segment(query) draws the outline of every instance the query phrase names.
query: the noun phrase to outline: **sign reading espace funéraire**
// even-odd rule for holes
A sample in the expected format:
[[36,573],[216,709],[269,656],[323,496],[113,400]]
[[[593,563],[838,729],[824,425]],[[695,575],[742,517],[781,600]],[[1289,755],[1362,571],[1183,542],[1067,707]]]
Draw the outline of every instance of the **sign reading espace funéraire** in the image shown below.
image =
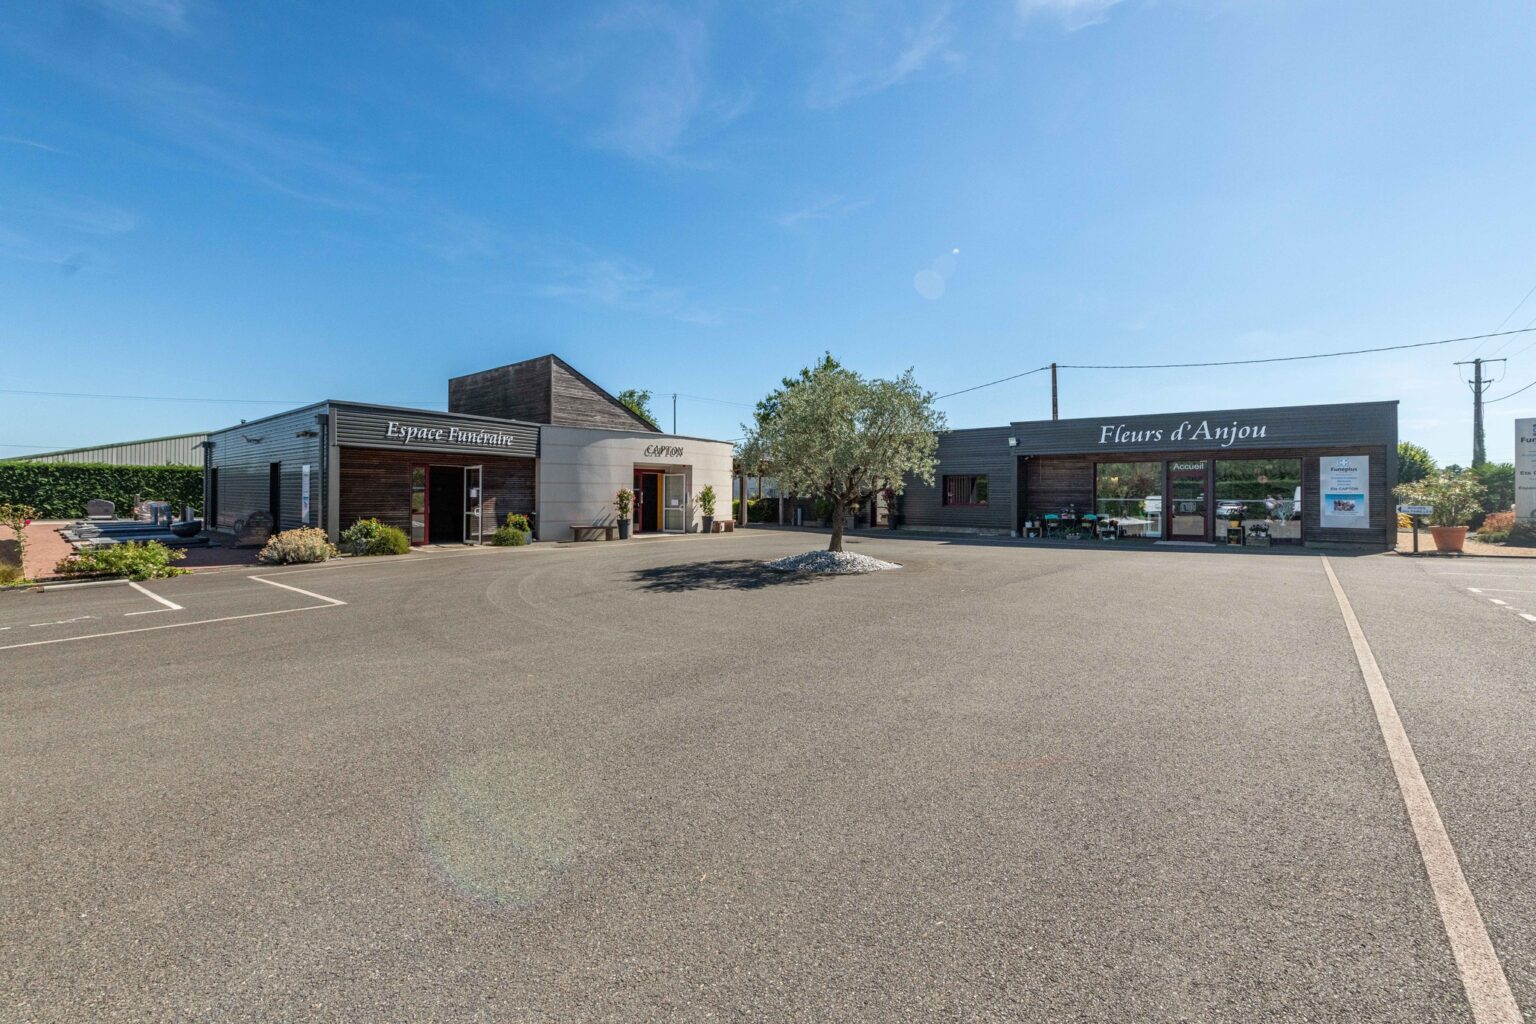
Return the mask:
[[385,436],[391,440],[404,445],[420,441],[441,444],[475,446],[512,447],[519,445],[523,439],[513,435],[491,430],[462,429],[457,426],[417,425],[391,420],[387,422]]

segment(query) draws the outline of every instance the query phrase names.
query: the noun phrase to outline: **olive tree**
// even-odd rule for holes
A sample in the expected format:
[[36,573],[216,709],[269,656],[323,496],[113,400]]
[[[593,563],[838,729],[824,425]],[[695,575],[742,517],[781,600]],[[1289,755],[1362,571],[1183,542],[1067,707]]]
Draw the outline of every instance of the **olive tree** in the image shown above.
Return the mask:
[[839,365],[829,356],[762,402],[742,447],[752,458],[770,463],[781,487],[794,493],[821,496],[833,507],[830,551],[842,552],[846,516],[877,490],[887,488],[899,494],[908,476],[931,484],[936,463],[937,434],[945,428],[944,415],[933,408],[933,395],[918,386],[910,369],[894,380],[868,379]]

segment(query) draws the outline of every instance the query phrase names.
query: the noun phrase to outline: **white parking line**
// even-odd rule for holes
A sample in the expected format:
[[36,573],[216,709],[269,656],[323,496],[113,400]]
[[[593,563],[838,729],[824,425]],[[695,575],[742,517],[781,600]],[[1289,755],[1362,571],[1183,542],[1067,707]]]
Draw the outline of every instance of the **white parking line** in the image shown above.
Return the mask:
[[1504,606],[1508,603],[1499,599],[1493,598],[1489,598],[1490,602],[1496,605]]
[[[111,631],[0,646],[0,651],[96,639],[192,626],[250,619],[344,606],[346,602],[255,576],[247,577],[318,600],[325,603],[292,608],[172,623],[163,625]],[[94,618],[94,616],[84,616],[80,618]]]
[[1322,563],[1343,618],[1364,679],[1432,889],[1476,1024],[1522,1024],[1523,1018],[1419,764],[1382,673],[1350,603],[1326,555]]
[[1536,615],[1522,612],[1518,613],[1521,618],[1533,623],[1536,623]]
[[129,581],[128,586],[164,606],[162,608],[143,611],[125,613],[125,617],[161,613],[167,611],[173,611],[184,610],[182,606],[154,593],[135,581]]
[[1469,592],[1481,594],[1484,593],[1513,593],[1536,594],[1536,590],[1530,590],[1510,588],[1488,588],[1467,588]]
[[268,578],[252,575],[250,579],[291,591],[337,606],[346,605],[345,601],[324,596],[286,584],[280,583]]

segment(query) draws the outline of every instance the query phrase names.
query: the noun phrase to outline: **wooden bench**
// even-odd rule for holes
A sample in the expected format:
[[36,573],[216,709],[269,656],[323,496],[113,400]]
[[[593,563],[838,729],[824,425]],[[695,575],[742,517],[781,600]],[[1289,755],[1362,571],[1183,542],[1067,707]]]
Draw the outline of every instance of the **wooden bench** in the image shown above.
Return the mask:
[[613,540],[616,527],[614,523],[604,525],[575,525],[571,527],[573,535],[573,543],[585,540],[595,540],[598,533],[602,533],[605,540]]
[[725,519],[727,520],[715,520],[713,523],[713,528],[712,532],[717,533],[733,532],[736,524],[733,520]]

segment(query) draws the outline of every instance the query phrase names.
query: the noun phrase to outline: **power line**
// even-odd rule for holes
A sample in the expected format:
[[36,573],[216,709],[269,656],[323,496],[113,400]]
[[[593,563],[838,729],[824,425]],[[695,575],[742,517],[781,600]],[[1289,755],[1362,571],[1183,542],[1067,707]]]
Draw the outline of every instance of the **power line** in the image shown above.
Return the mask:
[[988,387],[1024,377],[1050,369],[1049,364],[1031,370],[957,391],[934,397],[936,401]]
[[[1531,288],[1522,298],[1510,311],[1494,330],[1499,332],[1509,321],[1519,309],[1523,307],[1533,294],[1536,294],[1536,283]],[[1469,358],[1474,355],[1482,346],[1484,342],[1480,341],[1468,354]],[[1496,355],[1499,349],[1495,349],[1490,355]],[[1536,324],[1536,319],[1532,321]]]
[[1061,364],[1061,368],[1080,369],[1148,369],[1187,368],[1259,364],[1328,358],[1430,347],[1481,339],[1526,333],[1536,328],[1532,326],[1508,331],[1501,331],[1478,335],[1443,339],[1432,341],[1363,349],[1301,355],[1237,360],[1160,364],[1082,365],[1076,364]]
[[1501,401],[1508,398],[1514,397],[1531,388],[1536,386],[1536,380],[1516,390],[1498,398],[1485,400],[1484,405],[1494,402]]

